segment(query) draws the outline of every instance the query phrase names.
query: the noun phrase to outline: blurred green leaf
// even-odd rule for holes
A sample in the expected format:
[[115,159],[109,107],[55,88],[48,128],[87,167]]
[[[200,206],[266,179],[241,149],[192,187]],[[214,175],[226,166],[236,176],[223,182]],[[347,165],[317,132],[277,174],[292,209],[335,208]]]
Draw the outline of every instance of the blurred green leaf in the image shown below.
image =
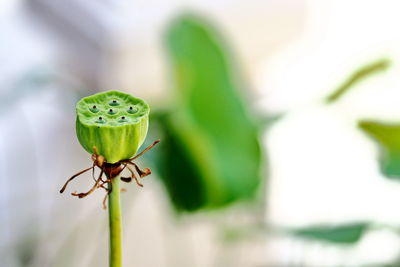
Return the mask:
[[390,65],[390,61],[387,59],[380,59],[365,66],[361,68],[355,72],[342,84],[331,94],[325,99],[326,103],[332,103],[336,101],[352,88],[356,84],[369,77],[372,75],[385,71]]
[[241,88],[236,70],[232,68],[232,62],[220,37],[220,33],[215,32],[211,26],[202,19],[188,14],[177,18],[170,26],[167,32],[166,39],[167,50],[170,57],[174,82],[173,87],[175,96],[173,106],[168,114],[159,121],[164,134],[160,149],[163,154],[160,158],[160,175],[166,186],[173,202],[178,209],[185,210],[218,207],[239,199],[248,198],[253,196],[260,181],[260,171],[261,151],[258,139],[258,130],[255,121],[249,114],[245,103],[239,92]]
[[379,160],[382,173],[385,175],[392,178],[399,179],[400,177],[400,123],[386,123],[374,121],[369,121],[365,120],[359,122],[359,127],[375,140],[379,146],[380,150]]
[[324,225],[314,226],[305,228],[297,229],[290,232],[295,235],[302,238],[333,243],[344,244],[352,244],[358,242],[362,236],[369,228],[369,223],[363,222],[359,222],[355,223],[352,223],[334,226]]

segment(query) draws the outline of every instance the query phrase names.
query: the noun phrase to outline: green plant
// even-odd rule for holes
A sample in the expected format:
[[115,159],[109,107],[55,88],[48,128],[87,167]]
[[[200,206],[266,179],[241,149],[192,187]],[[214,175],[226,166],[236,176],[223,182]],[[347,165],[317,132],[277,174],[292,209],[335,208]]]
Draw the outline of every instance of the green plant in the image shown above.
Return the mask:
[[189,14],[185,14],[177,17],[168,27],[165,37],[166,51],[169,57],[173,82],[173,102],[165,112],[157,117],[158,127],[163,137],[163,143],[161,147],[157,164],[160,176],[165,185],[174,206],[181,211],[192,211],[222,207],[237,201],[254,198],[262,179],[261,172],[262,153],[257,122],[248,105],[242,96],[244,85],[240,78],[240,73],[236,68],[226,44],[220,35],[206,19]]
[[[103,203],[104,209],[108,195],[109,213],[110,243],[110,267],[122,267],[122,232],[120,198],[120,180],[127,182],[136,181],[137,185],[144,186],[138,181],[135,171],[142,178],[150,174],[150,169],[146,168],[142,170],[134,161],[159,142],[158,140],[137,155],[132,157],[137,151],[142,144],[147,134],[148,126],[148,117],[150,110],[148,105],[142,100],[117,91],[108,91],[81,99],[77,104],[76,109],[77,113],[76,126],[76,132],[80,143],[88,152],[92,154],[92,166],[73,175],[64,185],[60,191],[60,194],[64,192],[69,182],[78,176],[92,169],[92,175],[95,183],[89,191],[82,193],[72,193],[72,195],[81,198],[85,197],[97,189],[101,188],[105,189],[107,193],[104,199]],[[131,177],[121,177],[121,173],[126,167],[131,173]],[[97,180],[94,176],[94,171],[96,166],[101,170]],[[106,179],[102,180],[105,173]]]
[[[382,171],[385,175],[391,178],[399,178],[400,172],[400,142],[398,139],[400,132],[400,125],[367,120],[361,120],[358,124],[359,127],[374,139],[379,144],[380,150],[380,163]],[[339,224],[327,223],[294,229],[288,230],[288,233],[301,238],[336,244],[355,244],[361,239],[363,235],[373,228],[377,228],[374,222],[362,221],[364,222],[350,222]],[[386,58],[382,58],[369,63],[356,70],[335,90],[324,99],[325,104],[331,105],[341,100],[345,95],[372,76],[385,72],[391,65],[391,61]]]
[[149,106],[142,100],[117,91],[110,91],[106,93],[102,93],[87,97],[80,100],[77,105],[76,133],[81,145],[90,153],[94,153],[93,148],[96,147],[99,154],[103,156],[108,163],[115,163],[123,159],[130,158],[135,154],[147,135],[148,125]]
[[371,76],[385,71],[389,68],[391,63],[390,60],[383,58],[385,59],[380,59],[370,63],[358,69],[351,75],[333,92],[325,98],[325,103],[329,104],[333,103],[339,100],[339,99],[356,85]]

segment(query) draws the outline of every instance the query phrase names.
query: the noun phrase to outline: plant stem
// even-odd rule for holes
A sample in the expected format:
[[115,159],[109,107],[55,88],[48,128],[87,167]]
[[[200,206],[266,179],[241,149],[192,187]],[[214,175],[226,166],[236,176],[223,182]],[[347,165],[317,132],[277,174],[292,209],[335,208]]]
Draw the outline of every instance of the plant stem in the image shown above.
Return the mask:
[[110,267],[122,267],[122,222],[121,213],[120,190],[120,176],[115,176],[117,177],[112,178],[112,183],[108,185],[111,190],[108,201],[109,217],[110,241],[109,264]]

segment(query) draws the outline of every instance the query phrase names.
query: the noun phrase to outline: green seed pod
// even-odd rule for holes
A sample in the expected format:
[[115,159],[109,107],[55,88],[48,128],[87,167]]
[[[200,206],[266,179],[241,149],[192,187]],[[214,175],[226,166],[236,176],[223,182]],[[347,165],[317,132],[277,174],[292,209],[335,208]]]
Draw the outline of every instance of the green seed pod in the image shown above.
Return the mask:
[[121,160],[130,158],[135,154],[143,142],[147,134],[148,126],[148,118],[150,110],[149,106],[142,100],[121,92],[115,91],[108,91],[83,98],[77,103],[76,108],[77,115],[76,124],[76,131],[79,142],[88,153],[93,153],[93,146],[97,148],[98,154],[104,156],[107,163],[115,163]]

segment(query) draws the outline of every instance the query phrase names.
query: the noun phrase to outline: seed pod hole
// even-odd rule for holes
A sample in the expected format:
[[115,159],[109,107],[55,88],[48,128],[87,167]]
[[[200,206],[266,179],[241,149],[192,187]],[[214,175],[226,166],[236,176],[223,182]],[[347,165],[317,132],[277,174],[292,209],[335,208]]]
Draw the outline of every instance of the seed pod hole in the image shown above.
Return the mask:
[[120,118],[118,122],[127,122],[127,120],[125,116],[124,116],[120,117]]
[[99,111],[99,110],[96,105],[92,105],[94,106],[89,107],[89,110],[94,113],[100,112]]
[[138,110],[136,107],[130,106],[127,111],[128,113],[133,114],[137,112]]
[[108,114],[112,115],[116,113],[116,110],[114,109],[109,109],[108,112]]
[[96,123],[104,124],[106,122],[103,117],[98,117],[98,120],[97,118]]
[[118,106],[119,104],[119,102],[118,101],[114,99],[115,100],[110,101],[109,104],[111,106]]

